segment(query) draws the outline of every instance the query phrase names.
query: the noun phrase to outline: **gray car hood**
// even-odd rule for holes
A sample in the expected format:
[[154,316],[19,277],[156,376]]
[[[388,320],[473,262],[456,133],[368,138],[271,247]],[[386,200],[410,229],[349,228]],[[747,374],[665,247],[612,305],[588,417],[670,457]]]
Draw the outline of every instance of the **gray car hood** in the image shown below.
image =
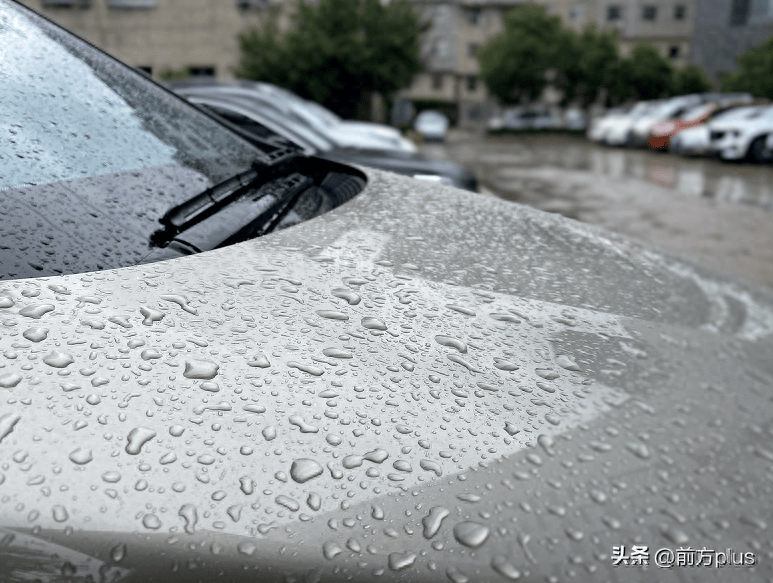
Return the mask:
[[[755,581],[770,578],[771,420],[773,301],[766,290],[726,281],[609,232],[510,203],[364,168],[370,183],[354,200],[314,220],[260,239],[183,259],[83,275],[0,283],[0,461],[0,572],[11,581],[441,581],[678,580]],[[667,570],[654,567],[654,550],[681,546],[756,553],[756,566]],[[611,565],[612,546],[650,545],[650,567]]]

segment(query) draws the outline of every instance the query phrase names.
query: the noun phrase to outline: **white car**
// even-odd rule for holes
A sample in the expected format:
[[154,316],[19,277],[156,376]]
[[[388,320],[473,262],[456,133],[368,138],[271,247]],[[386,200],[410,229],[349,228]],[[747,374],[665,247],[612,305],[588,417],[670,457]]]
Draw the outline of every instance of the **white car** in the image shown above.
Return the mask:
[[644,146],[648,144],[651,131],[654,125],[660,122],[680,117],[688,111],[703,101],[701,95],[688,95],[673,98],[667,100],[656,107],[649,110],[632,124],[628,141],[628,145],[640,146]]
[[638,102],[627,114],[610,121],[609,126],[601,141],[608,145],[617,146],[627,145],[632,139],[633,128],[637,121],[648,115],[659,106],[661,102],[653,101]]
[[441,141],[445,140],[449,125],[449,121],[447,117],[439,111],[431,110],[425,110],[418,114],[414,122],[414,129],[420,133],[425,140],[430,141]]
[[773,134],[773,106],[766,106],[757,109],[749,114],[740,118],[732,118],[723,122],[712,123],[710,130],[710,151],[717,153],[723,160],[738,160],[747,159],[759,163],[769,163],[773,161],[773,150],[767,146],[768,136]]
[[753,115],[765,107],[755,106],[745,106],[731,109],[714,116],[710,122],[687,128],[679,132],[672,137],[669,144],[669,152],[685,155],[703,155],[711,152],[711,140],[710,135],[712,127],[721,125]]

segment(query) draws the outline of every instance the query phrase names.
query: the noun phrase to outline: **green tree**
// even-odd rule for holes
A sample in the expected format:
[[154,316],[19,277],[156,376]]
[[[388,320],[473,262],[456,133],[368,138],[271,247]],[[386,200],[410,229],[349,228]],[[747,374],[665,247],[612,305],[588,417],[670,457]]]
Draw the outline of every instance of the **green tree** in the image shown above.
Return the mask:
[[674,95],[682,95],[694,93],[702,93],[710,90],[712,86],[710,79],[700,67],[696,65],[688,65],[675,72],[673,87],[672,91]]
[[572,49],[570,54],[565,58],[566,70],[564,74],[565,95],[564,102],[577,100],[585,106],[594,102],[602,89],[607,88],[613,83],[618,73],[619,58],[617,44],[617,32],[613,30],[598,31],[593,25],[586,27],[580,34],[570,33]]
[[504,18],[504,30],[490,39],[477,53],[481,71],[481,78],[491,92],[505,103],[516,103],[523,99],[536,99],[547,84],[547,75],[550,70],[560,73],[568,69],[566,60],[572,58],[572,38],[562,26],[559,17],[548,15],[543,7],[533,4],[524,4],[509,11]]
[[610,96],[613,101],[624,101],[632,98],[642,100],[661,98],[672,92],[674,76],[674,69],[670,61],[661,55],[655,47],[645,42],[640,42],[635,45],[629,56],[622,60],[618,69],[614,74],[615,78],[610,85]]
[[292,26],[285,34],[280,33],[275,12],[261,26],[240,35],[241,63],[235,74],[241,77],[269,82],[286,88],[314,101],[321,103],[345,117],[354,117],[357,107],[376,91],[389,100],[395,91],[409,84],[414,74],[420,70],[419,37],[423,29],[416,14],[405,0],[396,0],[384,6],[379,0],[321,0],[317,6],[301,2],[292,18]]
[[734,92],[748,92],[758,97],[773,98],[773,35],[760,45],[751,49],[739,57],[739,70],[723,78],[721,83],[723,91]]

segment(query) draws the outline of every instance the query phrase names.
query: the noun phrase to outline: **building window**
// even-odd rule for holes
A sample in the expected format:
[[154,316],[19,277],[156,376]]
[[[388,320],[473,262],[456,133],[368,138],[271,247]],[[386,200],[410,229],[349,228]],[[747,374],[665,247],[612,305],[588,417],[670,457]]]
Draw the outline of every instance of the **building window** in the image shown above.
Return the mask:
[[669,48],[669,56],[671,59],[675,59],[679,58],[680,54],[680,50],[679,46],[675,45],[674,45]]
[[469,43],[468,48],[468,56],[471,58],[475,58],[477,54],[480,45],[477,43]]
[[157,8],[158,0],[108,0],[108,6],[110,9],[121,10],[149,10]]
[[622,7],[619,5],[611,5],[607,7],[607,21],[612,22],[620,21],[622,17]]
[[480,7],[473,7],[469,12],[469,23],[472,25],[477,25],[481,23],[482,19],[481,20],[482,11]]
[[443,86],[443,82],[444,78],[442,73],[436,73],[432,75],[432,90],[442,90]]
[[469,92],[473,92],[477,90],[477,82],[478,80],[476,76],[468,76],[467,79],[467,89]]
[[655,21],[657,17],[657,7],[653,5],[645,5],[642,9],[642,19],[648,21]]
[[685,5],[681,4],[677,4],[674,8],[674,20],[684,20],[686,15],[686,9]]
[[747,24],[750,8],[750,0],[733,0],[731,8],[730,21],[730,26],[743,26]]
[[569,20],[573,22],[584,23],[586,20],[587,15],[586,12],[586,5],[582,3],[572,4],[569,8]]
[[190,76],[195,77],[215,77],[215,66],[191,66],[187,69],[189,69]]

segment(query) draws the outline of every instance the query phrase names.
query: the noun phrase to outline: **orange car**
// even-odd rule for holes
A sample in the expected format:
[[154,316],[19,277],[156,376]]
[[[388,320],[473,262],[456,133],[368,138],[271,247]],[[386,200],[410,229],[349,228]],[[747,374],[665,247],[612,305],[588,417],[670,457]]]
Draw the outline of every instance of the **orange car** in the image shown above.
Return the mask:
[[659,122],[652,127],[649,139],[649,147],[664,151],[668,149],[671,137],[684,129],[703,124],[711,117],[720,110],[716,103],[705,103],[696,106],[687,111],[682,118]]

